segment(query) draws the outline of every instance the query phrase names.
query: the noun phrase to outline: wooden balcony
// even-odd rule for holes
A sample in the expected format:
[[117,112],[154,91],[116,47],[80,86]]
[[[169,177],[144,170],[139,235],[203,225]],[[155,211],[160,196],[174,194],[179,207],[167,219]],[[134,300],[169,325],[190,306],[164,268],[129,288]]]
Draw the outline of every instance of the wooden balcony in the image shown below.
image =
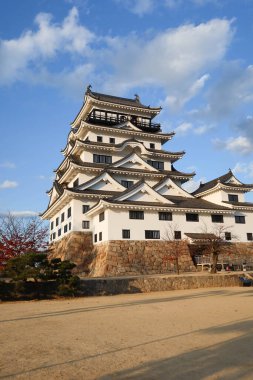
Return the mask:
[[[110,126],[114,126],[124,122],[127,121],[127,117],[122,115],[110,116],[97,115],[93,113],[91,113],[87,118],[86,120],[88,123],[102,125]],[[161,128],[160,124],[156,123],[149,123],[141,122],[137,121],[135,117],[132,117],[130,120],[133,125],[142,130],[151,133],[158,132],[162,129]]]

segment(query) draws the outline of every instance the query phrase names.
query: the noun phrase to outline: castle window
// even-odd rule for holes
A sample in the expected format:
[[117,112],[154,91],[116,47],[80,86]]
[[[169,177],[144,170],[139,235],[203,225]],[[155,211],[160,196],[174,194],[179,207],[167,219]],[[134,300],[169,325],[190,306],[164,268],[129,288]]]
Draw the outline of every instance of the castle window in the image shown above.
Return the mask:
[[54,222],[52,220],[51,225],[51,231],[54,227]]
[[170,221],[172,221],[172,213],[170,212],[160,212],[158,213],[159,215],[159,220]]
[[193,222],[198,222],[199,220],[199,215],[196,213],[186,213],[186,221]]
[[241,224],[245,224],[245,216],[235,216],[235,223]]
[[145,239],[160,239],[160,231],[158,230],[145,230]]
[[64,227],[64,234],[65,232],[66,234],[68,227],[67,223]]
[[159,170],[164,170],[164,162],[160,161],[147,160],[147,163],[153,167]]
[[57,217],[56,220],[56,226],[60,225],[59,224],[59,217]]
[[112,136],[109,140],[109,141],[111,144],[115,144],[115,138],[112,138]]
[[58,229],[58,237],[61,236],[61,229]]
[[99,232],[99,241],[102,241],[102,232]]
[[68,218],[71,217],[71,207],[69,207],[67,211],[67,216]]
[[238,202],[238,195],[232,194],[228,194],[228,198],[229,202]]
[[71,229],[71,222],[69,222],[68,226],[69,232]]
[[97,136],[97,142],[103,142],[103,137],[101,136]]
[[225,232],[225,240],[229,241],[230,239],[231,241],[231,232]]
[[132,219],[144,219],[144,211],[129,211],[129,218]]
[[88,221],[82,221],[82,228],[85,229],[89,229],[90,227],[90,222]]
[[56,235],[55,231],[52,235],[54,241],[55,237],[56,239]]
[[122,231],[122,238],[125,239],[130,239],[130,230],[124,229]]
[[127,188],[128,188],[132,186],[134,182],[132,181],[125,180],[121,180],[121,185]]
[[253,234],[251,233],[247,233],[247,239],[248,241],[252,241],[253,239]]
[[73,183],[73,187],[77,187],[79,184],[79,179],[77,178]]
[[155,144],[154,143],[150,143],[150,149],[155,149]]
[[212,214],[211,216],[213,224],[214,223],[221,223],[225,222],[223,220],[223,215],[216,214]]
[[97,240],[97,234],[95,234],[94,237],[94,241],[96,244]]
[[101,222],[105,219],[105,215],[103,211],[102,213],[99,214],[99,222]]
[[96,163],[102,163],[111,164],[112,162],[112,156],[103,155],[93,154],[93,162]]
[[61,222],[63,222],[65,217],[64,213],[62,213],[61,216]]
[[174,231],[174,239],[176,240],[180,240],[181,238],[181,231]]
[[87,212],[89,210],[90,206],[88,205],[82,205],[82,212],[83,214]]

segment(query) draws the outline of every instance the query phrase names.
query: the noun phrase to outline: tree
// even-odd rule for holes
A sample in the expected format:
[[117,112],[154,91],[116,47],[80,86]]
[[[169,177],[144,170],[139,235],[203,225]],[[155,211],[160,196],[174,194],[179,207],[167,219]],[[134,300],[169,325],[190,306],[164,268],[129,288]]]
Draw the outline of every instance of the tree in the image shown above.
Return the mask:
[[180,236],[180,238],[176,238],[176,234],[178,230],[178,228],[176,224],[169,224],[161,238],[165,241],[171,242],[170,243],[170,248],[169,252],[166,252],[163,258],[163,262],[165,263],[169,261],[173,262],[175,268],[178,275],[179,275],[180,271],[180,266],[179,261],[180,257],[185,253],[182,249],[182,241]]
[[13,214],[9,213],[8,214],[0,217],[0,266],[5,264],[9,259],[29,252],[39,252],[47,249],[48,242],[48,228],[45,226],[43,221],[37,216],[33,217],[15,217]]
[[[225,226],[215,225],[212,231],[208,233],[207,231],[206,233],[207,228],[204,225],[204,230],[206,245],[204,252],[210,254],[211,258],[211,273],[217,273],[217,267],[219,256],[222,253],[229,253],[229,249],[231,245],[231,244],[230,240],[226,240],[226,234],[231,228],[231,226]],[[236,236],[231,234],[231,239],[236,239]]]

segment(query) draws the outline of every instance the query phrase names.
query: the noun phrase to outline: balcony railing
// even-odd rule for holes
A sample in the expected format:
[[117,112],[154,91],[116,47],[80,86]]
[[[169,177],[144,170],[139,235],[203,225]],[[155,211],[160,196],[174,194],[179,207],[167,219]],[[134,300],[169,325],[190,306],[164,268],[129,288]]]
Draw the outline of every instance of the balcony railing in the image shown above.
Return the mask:
[[[123,116],[111,117],[113,116],[107,116],[91,114],[87,117],[87,122],[94,124],[113,126],[124,122],[127,121],[127,117]],[[139,128],[144,131],[149,132],[157,132],[161,130],[161,128],[160,124],[156,123],[148,123],[136,121],[133,117],[130,121],[133,124],[138,128]]]

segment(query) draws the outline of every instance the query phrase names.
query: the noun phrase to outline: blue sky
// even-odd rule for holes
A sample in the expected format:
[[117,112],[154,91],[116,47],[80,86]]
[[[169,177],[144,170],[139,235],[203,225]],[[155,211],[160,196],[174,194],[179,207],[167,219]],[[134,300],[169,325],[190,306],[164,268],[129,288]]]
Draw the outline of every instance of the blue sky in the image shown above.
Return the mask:
[[162,123],[164,131],[176,131],[176,136],[165,147],[171,151],[186,150],[184,158],[175,164],[177,169],[188,172],[195,170],[197,174],[187,189],[193,189],[200,180],[206,181],[223,174],[230,168],[240,180],[246,183],[253,183],[253,59],[252,55],[253,15],[253,0],[22,0],[9,0],[0,2],[0,124],[1,128],[0,171],[0,213],[11,211],[21,215],[44,211],[48,201],[45,191],[51,188],[54,170],[63,158],[60,151],[65,145],[70,123],[75,117],[81,105],[86,86],[91,83],[94,91],[130,97],[138,93],[143,104],[164,107],[157,121]]

